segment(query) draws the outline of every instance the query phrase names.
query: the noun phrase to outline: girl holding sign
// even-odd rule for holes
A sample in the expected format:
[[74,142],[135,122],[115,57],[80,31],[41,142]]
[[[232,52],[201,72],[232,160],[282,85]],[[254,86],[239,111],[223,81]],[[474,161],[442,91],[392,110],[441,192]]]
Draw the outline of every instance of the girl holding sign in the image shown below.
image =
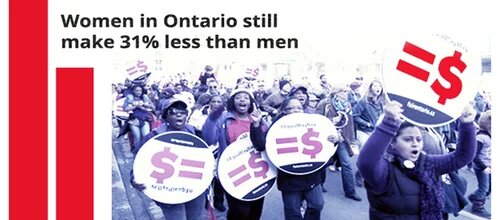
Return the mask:
[[[261,118],[261,113],[256,106],[251,91],[239,88],[233,91],[228,101],[227,107],[227,111],[223,111],[223,107],[211,112],[202,129],[203,138],[208,145],[213,145],[218,143],[219,147],[219,157],[228,145],[236,141],[241,134],[251,131],[249,130],[253,123],[259,125]],[[264,197],[251,201],[244,201],[234,197],[226,192],[226,197],[228,205],[227,220],[259,220],[261,215],[264,201]]]
[[456,152],[440,155],[427,155],[422,153],[423,145],[422,132],[420,128],[401,119],[402,107],[400,103],[393,101],[384,106],[385,116],[369,138],[360,153],[357,164],[362,175],[365,179],[365,185],[370,205],[370,219],[443,219],[445,215],[444,210],[444,191],[440,179],[440,175],[457,170],[466,165],[473,159],[476,151],[476,141],[474,123],[475,112],[471,106],[466,107],[460,118],[459,135]]

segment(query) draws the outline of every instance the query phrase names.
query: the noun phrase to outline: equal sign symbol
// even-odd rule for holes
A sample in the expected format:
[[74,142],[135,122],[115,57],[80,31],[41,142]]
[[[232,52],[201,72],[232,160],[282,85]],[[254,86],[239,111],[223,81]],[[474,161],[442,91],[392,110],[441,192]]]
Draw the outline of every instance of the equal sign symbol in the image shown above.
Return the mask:
[[[425,82],[427,82],[429,76],[429,72],[421,68],[400,59],[397,66],[397,70],[398,70],[416,78]],[[406,41],[403,50],[404,52],[432,65],[433,64],[435,59],[435,55],[411,43],[407,42]]]
[[[277,154],[294,153],[298,152],[298,146],[293,146],[295,147],[285,147],[277,148]],[[289,137],[287,138],[277,138],[276,140],[276,144],[280,145],[283,144],[293,143],[297,143],[297,137]]]
[[132,75],[138,72],[138,71],[135,66],[133,67],[131,67],[127,69],[126,70],[129,75]]
[[[232,178],[237,175],[243,172],[247,169],[245,165],[242,165],[233,170],[228,173],[229,177]],[[251,177],[249,173],[246,173],[245,175],[241,177],[234,181],[233,180],[233,185],[236,187],[250,179]]]
[[[190,167],[199,168],[203,169],[205,164],[206,163],[202,161],[190,160],[186,159],[182,159],[181,164],[181,166],[185,166]],[[180,170],[179,173],[179,177],[182,177],[194,179],[202,179],[203,175],[203,173],[190,171],[182,170]]]

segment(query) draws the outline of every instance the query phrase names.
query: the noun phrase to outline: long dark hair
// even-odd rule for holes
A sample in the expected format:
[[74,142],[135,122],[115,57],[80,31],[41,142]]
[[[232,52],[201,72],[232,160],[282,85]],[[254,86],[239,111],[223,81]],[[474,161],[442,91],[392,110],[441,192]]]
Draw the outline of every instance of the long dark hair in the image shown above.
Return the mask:
[[[377,104],[383,105],[387,104],[388,100],[383,83],[379,80],[374,78],[367,88],[365,96],[367,97],[367,100],[375,102]],[[372,96],[372,92],[371,89],[375,83],[378,83],[381,87],[381,91],[380,95],[376,96]]]

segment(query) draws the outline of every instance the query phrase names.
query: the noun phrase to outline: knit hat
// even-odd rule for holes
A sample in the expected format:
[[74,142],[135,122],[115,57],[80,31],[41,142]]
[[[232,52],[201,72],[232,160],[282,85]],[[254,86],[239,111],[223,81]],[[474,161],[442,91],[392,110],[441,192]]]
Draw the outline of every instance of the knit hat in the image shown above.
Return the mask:
[[281,90],[286,84],[290,84],[291,83],[287,80],[280,80],[279,83],[279,89]]
[[249,96],[253,99],[254,99],[253,92],[248,89],[244,88],[239,88],[235,89],[231,92],[230,97],[231,97],[237,94],[238,93],[244,92],[248,94],[249,94]]

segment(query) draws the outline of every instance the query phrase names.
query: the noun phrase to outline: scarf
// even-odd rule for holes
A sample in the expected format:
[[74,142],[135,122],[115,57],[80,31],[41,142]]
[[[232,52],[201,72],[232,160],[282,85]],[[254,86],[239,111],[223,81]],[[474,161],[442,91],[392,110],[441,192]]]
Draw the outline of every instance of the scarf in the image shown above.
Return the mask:
[[409,177],[419,183],[420,187],[419,193],[420,201],[420,215],[422,220],[439,220],[443,219],[444,195],[443,188],[438,177],[435,172],[433,164],[429,163],[426,156],[422,154],[416,163],[414,168],[410,169],[405,167],[403,163],[404,159],[398,156],[395,156],[396,162],[396,166],[399,166],[401,171]]

